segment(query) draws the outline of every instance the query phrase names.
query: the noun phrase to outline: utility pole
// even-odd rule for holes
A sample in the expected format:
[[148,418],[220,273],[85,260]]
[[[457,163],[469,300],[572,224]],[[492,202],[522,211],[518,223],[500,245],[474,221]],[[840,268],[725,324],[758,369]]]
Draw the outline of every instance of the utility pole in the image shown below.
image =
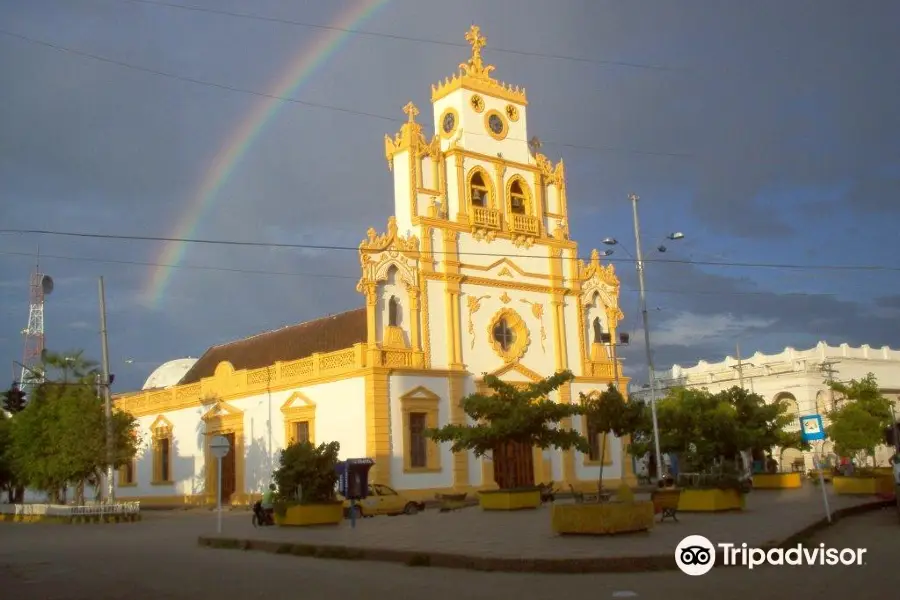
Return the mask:
[[634,228],[637,258],[636,265],[639,280],[640,302],[644,334],[646,356],[648,367],[650,390],[650,399],[655,451],[655,457],[658,479],[661,480],[664,475],[665,465],[661,454],[658,422],[656,404],[656,391],[655,376],[650,343],[650,336],[646,303],[646,292],[645,288],[643,254],[640,233],[640,229],[637,205],[639,197],[633,193],[628,196],[632,203]]
[[736,346],[737,368],[739,376],[739,384],[742,390],[744,388],[743,367],[739,343],[737,343]]
[[114,479],[113,473],[114,453],[113,426],[110,387],[110,375],[106,315],[104,281],[102,275],[99,279],[99,297],[101,333],[102,365],[101,385],[105,407],[107,464],[106,474],[107,484],[107,501],[111,504],[115,502]]

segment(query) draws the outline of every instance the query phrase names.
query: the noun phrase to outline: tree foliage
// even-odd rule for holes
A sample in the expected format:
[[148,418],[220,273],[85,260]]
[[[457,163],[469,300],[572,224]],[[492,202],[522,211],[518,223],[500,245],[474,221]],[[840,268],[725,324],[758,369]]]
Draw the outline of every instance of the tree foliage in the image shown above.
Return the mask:
[[[81,489],[85,480],[98,481],[108,465],[106,445],[107,436],[104,403],[98,396],[89,362],[79,353],[75,353],[76,361],[67,361],[68,367],[64,372],[44,371],[45,377],[56,376],[59,380],[48,380],[32,389],[27,405],[9,421],[6,457],[16,483],[47,491],[53,497],[58,491],[72,484]],[[116,468],[133,459],[140,444],[136,420],[131,414],[113,409],[112,418],[113,444],[115,451],[112,467]],[[55,355],[47,352],[45,360],[55,360]]]
[[581,413],[581,408],[573,404],[562,404],[549,399],[549,394],[574,378],[570,371],[564,371],[537,382],[528,384],[523,389],[491,375],[485,375],[484,382],[494,394],[472,394],[462,399],[461,404],[464,411],[475,424],[450,424],[438,429],[428,430],[427,435],[437,442],[452,442],[452,452],[460,452],[470,450],[477,456],[485,455],[507,442],[524,443],[544,449],[552,447],[563,449],[574,448],[586,453],[590,450],[587,440],[575,430],[554,427],[563,419]]
[[335,489],[338,479],[336,468],[339,461],[340,442],[321,443],[318,447],[307,441],[292,443],[279,454],[279,467],[273,475],[281,501],[298,501],[303,504],[331,503],[336,501]]
[[0,412],[0,490],[10,488],[15,485],[10,445],[11,419],[7,417],[4,413]]
[[[762,396],[735,386],[714,394],[705,389],[679,388],[671,390],[667,396],[657,402],[657,409],[661,452],[679,454],[686,470],[708,471],[723,460],[731,461],[743,450],[771,452],[772,447],[788,444],[801,446],[800,442],[784,432],[784,428],[793,421],[786,402],[767,403]],[[652,439],[648,432],[652,430],[649,405],[645,405],[642,422],[637,428],[637,442],[631,446],[634,453],[649,451],[652,447]]]
[[605,436],[611,433],[618,438],[628,435],[632,435],[644,429],[644,408],[639,402],[628,402],[617,388],[610,384],[607,389],[600,393],[595,392],[588,394],[581,393],[580,398],[584,417],[604,436],[599,446],[600,450],[600,470],[598,478],[598,486],[602,490],[603,469],[606,449]]
[[830,424],[827,428],[827,435],[834,441],[836,453],[841,456],[860,458],[873,455],[876,447],[882,443],[884,430],[892,424],[891,402],[880,392],[875,376],[869,373],[865,378],[844,383],[830,383],[832,390],[844,396],[838,406],[829,413]]
[[520,386],[504,382],[495,376],[485,375],[484,382],[493,393],[489,394],[472,394],[462,399],[461,404],[464,411],[474,424],[448,424],[441,428],[427,431],[427,435],[436,442],[451,442],[453,452],[473,451],[477,457],[491,453],[495,464],[495,478],[501,489],[517,486],[507,477],[497,478],[498,473],[507,471],[510,454],[506,451],[512,446],[568,449],[575,448],[584,453],[589,452],[589,445],[586,439],[576,430],[557,427],[561,420],[582,413],[582,408],[575,404],[562,404],[549,399],[550,394],[574,378],[571,372],[563,371],[539,381]]

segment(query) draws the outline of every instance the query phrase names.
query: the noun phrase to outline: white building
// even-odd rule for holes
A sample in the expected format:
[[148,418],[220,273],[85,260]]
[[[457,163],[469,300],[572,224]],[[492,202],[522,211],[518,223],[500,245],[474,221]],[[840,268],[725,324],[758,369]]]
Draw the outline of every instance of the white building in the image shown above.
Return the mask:
[[[798,416],[821,414],[827,422],[827,414],[833,406],[833,398],[827,381],[845,382],[862,379],[870,373],[874,374],[884,395],[894,402],[898,417],[900,417],[900,351],[885,347],[876,349],[865,345],[855,349],[846,344],[831,346],[821,340],[816,346],[808,350],[797,350],[789,347],[780,353],[768,355],[757,352],[751,356],[739,359],[729,356],[717,363],[702,361],[691,367],[674,366],[670,369],[654,372],[658,397],[664,396],[668,389],[679,387],[705,388],[714,393],[740,385],[749,391],[759,394],[770,401],[789,400],[792,412]],[[834,446],[828,441],[814,445],[813,452],[804,453],[794,450],[786,450],[782,455],[781,469],[790,470],[795,460],[803,456],[806,468],[813,468],[813,456],[832,456]],[[894,449],[884,447],[876,451],[875,463],[886,467]],[[639,389],[632,389],[632,396],[645,399],[650,395],[646,385]],[[792,426],[799,427],[799,420]]]
[[[415,497],[432,497],[436,491],[471,491],[495,486],[492,461],[431,442],[423,429],[467,421],[458,400],[484,387],[483,374],[494,374],[512,382],[531,382],[569,368],[577,377],[555,395],[558,402],[578,402],[579,393],[605,389],[617,369],[601,342],[603,332],[614,335],[622,314],[618,307],[619,284],[612,265],[602,266],[595,250],[589,262],[578,261],[578,245],[569,238],[566,178],[562,160],[555,164],[528,144],[526,91],[494,80],[480,53],[485,41],[474,25],[466,37],[474,52],[457,74],[432,87],[432,114],[437,135],[427,140],[412,102],[403,109],[408,119],[395,136],[385,136],[384,149],[394,185],[395,211],[383,235],[371,228],[360,246],[361,277],[356,290],[365,298],[362,308],[210,348],[173,386],[117,397],[116,406],[138,417],[145,444],[135,463],[119,471],[119,495],[154,504],[212,502],[217,478],[215,461],[209,460],[208,441],[213,434],[228,436],[234,450],[223,462],[222,485],[224,501],[245,502],[269,483],[277,452],[292,440],[340,441],[342,458],[369,457],[376,461],[370,477]],[[568,424],[588,434],[593,446],[591,455],[535,449],[520,458],[533,461],[535,481],[585,487],[597,485],[601,436],[579,418]],[[609,486],[634,477],[630,460],[625,460],[624,441],[609,437],[602,470]]]

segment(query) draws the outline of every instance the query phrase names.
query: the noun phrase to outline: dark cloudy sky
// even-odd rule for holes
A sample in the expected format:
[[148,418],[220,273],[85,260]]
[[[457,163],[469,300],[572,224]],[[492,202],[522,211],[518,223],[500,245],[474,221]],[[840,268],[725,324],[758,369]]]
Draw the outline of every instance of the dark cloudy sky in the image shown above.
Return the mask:
[[[528,88],[530,133],[545,141],[543,152],[568,163],[571,230],[584,255],[610,235],[635,251],[628,192],[640,194],[642,223],[648,255],[668,231],[684,231],[686,239],[671,245],[664,258],[694,261],[900,267],[900,80],[898,75],[900,3],[895,0],[610,0],[390,0],[356,28],[388,35],[351,35],[292,98],[368,115],[284,102],[233,169],[192,236],[206,238],[356,246],[370,225],[382,230],[394,203],[382,136],[395,131],[409,99],[430,115],[430,87],[468,57],[462,36],[473,21],[488,35],[487,57],[500,79]],[[270,93],[292,63],[328,32],[295,23],[327,25],[361,2],[341,0],[169,0],[174,3],[267,17],[254,19],[131,0],[0,0],[0,228],[169,236],[236,129],[265,99],[228,88]],[[181,265],[276,272],[282,275],[176,268],[165,296],[155,305],[140,292],[155,268],[135,263],[159,263],[162,243],[0,234],[0,366],[20,359],[28,309],[28,278],[39,243],[45,271],[57,280],[46,306],[47,345],[53,349],[82,348],[99,357],[96,277],[106,276],[112,368],[124,388],[139,387],[153,367],[170,358],[200,354],[210,345],[360,305],[356,252],[190,246]],[[810,346],[818,340],[900,346],[900,287],[897,270],[811,270],[651,263],[646,272],[657,365],[721,359],[739,340],[744,353]],[[634,268],[621,262],[625,323],[637,342],[641,334]],[[635,342],[625,354],[631,372],[644,373],[643,346]],[[91,58],[84,53],[175,76],[165,76]]]

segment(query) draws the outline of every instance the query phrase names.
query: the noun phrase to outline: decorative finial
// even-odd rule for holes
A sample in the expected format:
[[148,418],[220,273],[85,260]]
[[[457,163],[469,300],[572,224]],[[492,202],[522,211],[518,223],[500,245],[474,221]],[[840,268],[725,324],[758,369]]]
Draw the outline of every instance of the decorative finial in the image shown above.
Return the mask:
[[480,27],[474,24],[473,24],[468,32],[466,33],[465,38],[470,44],[472,48],[472,57],[469,64],[477,70],[481,70],[483,65],[482,66],[481,50],[486,44],[486,37],[480,34]]
[[533,136],[533,138],[529,141],[529,145],[533,153],[537,153],[540,149],[543,144],[537,136]]
[[597,249],[593,249],[591,253],[591,261],[594,265],[599,263],[599,252]]
[[403,111],[408,117],[408,123],[415,123],[415,118],[419,113],[419,111],[415,105],[410,101],[408,104],[404,106]]

